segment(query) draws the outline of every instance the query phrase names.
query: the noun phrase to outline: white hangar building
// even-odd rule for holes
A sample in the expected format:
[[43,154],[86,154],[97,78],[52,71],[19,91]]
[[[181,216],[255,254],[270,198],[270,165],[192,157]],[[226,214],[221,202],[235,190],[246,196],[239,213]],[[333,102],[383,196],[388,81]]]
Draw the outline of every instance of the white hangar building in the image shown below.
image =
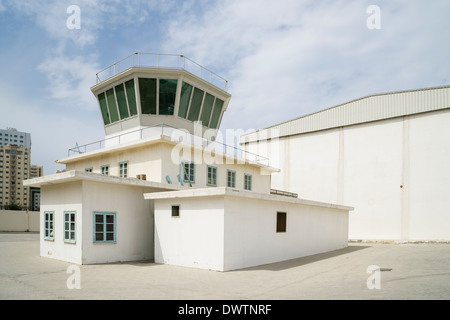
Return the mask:
[[271,174],[278,171],[267,159],[251,152],[228,153],[228,148],[215,140],[222,117],[232,96],[226,91],[227,81],[184,56],[136,53],[116,63],[97,74],[97,84],[90,89],[98,101],[106,139],[68,150],[68,157],[56,161],[66,166],[65,172],[27,180],[24,184],[41,188],[40,243],[40,256],[82,264],[86,264],[153,259],[157,263],[162,263],[223,271],[275,262],[347,247],[349,213],[353,208],[344,205],[307,200],[271,187]]
[[350,215],[349,228],[349,239],[361,240],[432,241],[450,241],[450,86],[439,87],[371,95],[241,136],[241,144],[245,150],[259,153],[268,157],[273,165],[281,169],[272,175],[272,188],[291,191],[303,198],[353,206],[356,210]]

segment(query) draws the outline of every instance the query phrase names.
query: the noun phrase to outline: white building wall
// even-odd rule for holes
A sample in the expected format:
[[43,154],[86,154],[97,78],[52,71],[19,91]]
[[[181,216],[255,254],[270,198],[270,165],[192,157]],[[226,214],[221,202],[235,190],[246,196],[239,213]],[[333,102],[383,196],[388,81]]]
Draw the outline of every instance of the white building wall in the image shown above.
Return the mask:
[[[79,264],[82,264],[82,225],[83,221],[82,208],[82,195],[81,182],[70,182],[65,184],[55,185],[47,185],[41,187],[40,241],[40,255],[44,257],[57,259]],[[74,211],[76,214],[76,242],[72,243],[64,242],[63,232],[64,226],[64,211]],[[48,240],[44,239],[44,226],[45,212],[54,212],[54,240]]]
[[[148,195],[144,197],[155,200],[155,262],[183,266],[224,271],[232,270],[301,257],[346,247],[348,242],[348,224],[349,208],[309,202],[291,198],[240,191],[224,188],[189,190]],[[287,212],[287,232],[276,233],[277,211]],[[171,217],[171,205],[180,205],[180,217]]]
[[[146,191],[145,188],[95,182],[83,181],[83,222],[83,264],[90,264],[123,261],[132,261],[154,259],[153,224],[153,213],[151,210],[151,204],[148,200],[144,200],[143,195]],[[114,212],[116,216],[116,243],[94,243],[93,232],[93,213],[96,212]]]
[[105,165],[109,165],[109,175],[115,176],[119,176],[119,162],[128,161],[128,177],[135,177],[138,175],[145,174],[148,181],[165,182],[165,177],[162,176],[162,168],[161,143],[150,147],[135,148],[130,150],[107,153],[101,154],[95,157],[66,164],[66,171],[77,170],[83,171],[87,168],[92,168],[92,173],[101,173],[101,166]]
[[[161,199],[155,200],[155,262],[182,266],[216,270],[223,270],[223,251],[224,231],[223,227],[224,221],[224,199],[213,197],[197,199],[193,198],[177,199]],[[171,217],[171,211],[172,205],[180,205],[180,217]]]
[[403,118],[397,118],[374,123],[345,127],[343,136],[344,152],[342,157],[344,162],[343,183],[338,187],[343,196],[344,201],[355,208],[355,214],[350,217],[349,235],[351,239],[401,239],[401,226],[402,205],[401,196],[403,152]]
[[[430,240],[450,240],[450,214],[448,214],[450,187],[450,125],[450,109],[441,110],[309,133],[278,138],[280,154],[270,156],[279,159],[280,172],[272,174],[272,188],[298,193],[301,198],[348,205],[355,207],[354,213],[350,215],[349,232],[349,239]],[[251,142],[246,147],[251,150],[263,149],[256,142]],[[266,145],[267,140],[260,140],[259,144]]]
[[[77,181],[41,186],[41,192],[40,246],[41,256],[62,260],[79,264],[90,264],[123,261],[131,261],[154,259],[153,222],[152,202],[143,199],[143,194],[151,191],[147,188],[89,181]],[[93,215],[94,211],[101,212],[114,212],[116,216],[116,243],[94,243]],[[64,224],[64,211],[76,211],[76,243],[65,242],[63,236]],[[45,231],[44,224],[45,212],[54,212],[54,240],[44,239]]]
[[6,231],[7,232],[39,232],[40,220],[40,211],[26,211],[4,210],[0,210],[0,232]]
[[[284,159],[280,163],[280,167],[285,168],[289,166],[290,170],[284,170],[279,173],[274,173],[272,177],[272,188],[298,193],[300,198],[310,199],[323,202],[332,203],[344,204],[342,199],[337,199],[337,181],[339,172],[338,168],[339,150],[339,134],[338,130],[332,130],[326,133],[309,133],[307,139],[296,137],[289,139],[280,139],[282,142],[280,149]],[[320,195],[311,199],[310,195]]]
[[[244,190],[244,174],[252,174],[252,191],[266,193],[270,193],[270,174],[263,171],[260,167],[253,165],[241,163],[234,159],[227,159],[221,156],[217,156],[211,155],[208,150],[204,152],[197,150],[190,152],[180,152],[181,148],[174,148],[169,145],[164,145],[162,151],[162,170],[164,174],[163,180],[167,174],[173,183],[178,183],[177,177],[180,173],[180,161],[193,161],[195,164],[195,181],[191,187],[200,188],[209,187],[207,184],[207,169],[209,165],[217,168],[217,187],[223,187],[227,186],[227,170],[232,170],[236,172],[236,189]],[[189,185],[185,181],[184,185]]]
[[[92,173],[101,173],[101,165],[109,165],[109,175],[115,176],[119,176],[119,163],[123,161],[128,161],[128,177],[134,178],[138,175],[145,174],[148,181],[167,183],[166,176],[168,176],[173,184],[179,184],[177,177],[180,173],[180,161],[194,161],[195,165],[195,182],[191,187],[200,188],[207,187],[207,166],[209,165],[217,167],[217,186],[227,186],[227,169],[236,171],[236,189],[244,190],[244,173],[252,174],[252,191],[266,193],[270,193],[270,174],[259,167],[254,165],[240,163],[235,160],[233,162],[222,157],[209,157],[209,154],[196,150],[195,155],[191,148],[186,148],[190,153],[179,152],[183,149],[170,144],[160,143],[156,143],[151,145],[120,151],[100,154],[97,156],[86,159],[68,163],[66,166],[66,171],[77,170],[83,171],[87,168],[93,168]],[[184,185],[189,184],[183,181]]]
[[434,240],[450,240],[450,155],[450,110],[436,112],[413,116],[409,117],[409,123],[405,125],[409,137],[408,160],[405,164],[405,171],[409,173],[409,185],[405,181],[404,194],[404,233],[409,239]]
[[[232,197],[226,197],[225,206],[225,229],[224,270],[231,270],[271,263],[344,248],[348,246],[348,211],[309,205],[302,205],[284,202]],[[277,211],[286,212],[287,216],[286,223],[286,232],[276,232]]]

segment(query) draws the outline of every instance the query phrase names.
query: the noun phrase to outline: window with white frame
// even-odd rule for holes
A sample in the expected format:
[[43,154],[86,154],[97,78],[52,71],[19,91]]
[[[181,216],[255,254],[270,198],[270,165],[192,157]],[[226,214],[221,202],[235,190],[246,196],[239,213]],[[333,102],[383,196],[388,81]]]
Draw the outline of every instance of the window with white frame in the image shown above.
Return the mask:
[[94,243],[116,243],[116,212],[94,212],[93,215],[94,221],[93,219],[94,229]]
[[75,243],[76,239],[75,234],[76,236],[76,213],[72,211],[70,212],[64,212],[64,241],[66,242],[70,242]]
[[128,177],[128,162],[126,161],[119,163],[119,177]]
[[210,186],[217,186],[217,167],[211,166],[207,166],[207,185]]
[[44,239],[49,240],[54,240],[54,212],[49,211],[51,212],[46,211],[45,213],[44,211]]

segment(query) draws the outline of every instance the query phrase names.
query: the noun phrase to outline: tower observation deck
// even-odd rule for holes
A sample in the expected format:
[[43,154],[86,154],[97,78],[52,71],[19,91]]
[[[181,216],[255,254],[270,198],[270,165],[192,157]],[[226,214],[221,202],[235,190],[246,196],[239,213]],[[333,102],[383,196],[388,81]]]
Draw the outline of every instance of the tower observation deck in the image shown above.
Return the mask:
[[198,128],[200,123],[202,131],[209,129],[217,132],[232,95],[227,92],[228,81],[183,55],[147,53],[135,53],[96,73],[96,84],[90,89],[97,99],[102,118],[106,136],[113,136],[128,131],[150,127],[163,126],[186,130],[192,134],[199,134],[198,129],[194,131],[194,127]]

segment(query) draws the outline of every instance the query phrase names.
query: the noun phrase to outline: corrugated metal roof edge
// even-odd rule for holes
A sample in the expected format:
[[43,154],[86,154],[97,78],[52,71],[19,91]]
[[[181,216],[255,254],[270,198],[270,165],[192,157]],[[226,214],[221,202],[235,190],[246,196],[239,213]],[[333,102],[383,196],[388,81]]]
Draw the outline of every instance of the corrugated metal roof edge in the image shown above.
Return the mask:
[[298,120],[304,118],[309,117],[313,115],[333,109],[352,103],[362,100],[378,96],[389,95],[406,93],[422,91],[442,89],[449,89],[450,85],[444,85],[446,86],[429,87],[416,89],[387,92],[383,93],[373,94],[365,96],[342,103],[337,105],[304,115],[290,120],[285,121],[251,132],[247,134],[242,135],[241,138],[253,135],[263,131],[269,129]]

